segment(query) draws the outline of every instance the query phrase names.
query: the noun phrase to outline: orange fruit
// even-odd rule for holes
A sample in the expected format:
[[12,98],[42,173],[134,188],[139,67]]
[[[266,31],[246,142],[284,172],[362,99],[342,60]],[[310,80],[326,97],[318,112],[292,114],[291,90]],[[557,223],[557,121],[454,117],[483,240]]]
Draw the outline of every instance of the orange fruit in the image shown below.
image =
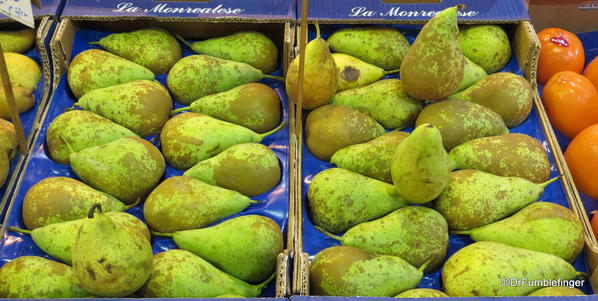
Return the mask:
[[585,76],[593,83],[594,87],[598,90],[598,57],[595,57],[586,68],[583,74]]
[[585,62],[585,56],[583,46],[580,40],[575,34],[559,28],[547,28],[538,33],[538,37],[540,41],[541,46],[538,65],[538,82],[545,84],[555,74],[562,71],[572,71],[578,73],[582,72]]
[[598,182],[596,179],[596,171],[598,171],[598,124],[591,125],[578,134],[569,145],[565,153],[565,158],[578,190],[588,195],[593,198],[598,199]]

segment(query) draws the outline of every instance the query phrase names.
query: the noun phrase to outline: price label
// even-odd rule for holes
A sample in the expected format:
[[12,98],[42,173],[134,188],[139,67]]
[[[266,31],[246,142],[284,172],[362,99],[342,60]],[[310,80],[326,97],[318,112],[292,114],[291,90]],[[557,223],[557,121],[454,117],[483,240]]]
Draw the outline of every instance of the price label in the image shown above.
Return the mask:
[[29,27],[34,28],[34,21],[33,17],[31,1],[29,0],[0,0],[0,13],[1,13]]

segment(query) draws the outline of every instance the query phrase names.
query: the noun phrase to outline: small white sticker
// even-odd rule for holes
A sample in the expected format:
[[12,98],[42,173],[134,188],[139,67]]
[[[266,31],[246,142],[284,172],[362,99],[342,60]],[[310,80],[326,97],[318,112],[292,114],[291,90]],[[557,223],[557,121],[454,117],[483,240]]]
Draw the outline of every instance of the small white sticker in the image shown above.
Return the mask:
[[0,0],[0,13],[1,13],[29,27],[34,29],[34,21],[31,2],[30,0]]

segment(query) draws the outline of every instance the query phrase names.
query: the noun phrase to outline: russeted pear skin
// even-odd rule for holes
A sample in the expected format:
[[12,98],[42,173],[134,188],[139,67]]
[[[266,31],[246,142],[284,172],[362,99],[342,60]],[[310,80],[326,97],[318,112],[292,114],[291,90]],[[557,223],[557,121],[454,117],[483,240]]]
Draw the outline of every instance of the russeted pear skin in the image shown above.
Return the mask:
[[0,187],[2,187],[8,177],[8,175],[10,168],[10,162],[6,153],[2,152],[0,152]]
[[17,147],[18,145],[15,128],[13,124],[9,121],[0,118],[0,152],[5,152],[10,160],[12,158],[13,152]]
[[77,99],[86,93],[93,90],[103,88],[141,79],[150,80],[154,80],[154,74],[147,68],[103,50],[95,49],[89,49],[78,54],[71,62],[68,69],[68,83],[71,90]]
[[[442,281],[445,292],[450,296],[466,297],[471,296],[524,296],[540,288],[542,284],[534,286],[530,282],[540,280],[571,280],[580,274],[568,262],[554,255],[523,249],[493,242],[476,242],[461,249],[451,256],[444,264],[442,274]],[[504,279],[527,279],[526,285],[504,285]]]
[[384,134],[384,128],[373,119],[365,114],[348,107],[337,105],[325,105],[314,110],[307,115],[306,126],[306,144],[309,151],[316,157],[321,160],[328,161],[336,151],[351,145],[367,142]]
[[337,93],[345,90],[357,88],[371,84],[383,78],[387,73],[382,68],[369,64],[349,55],[340,53],[334,53],[332,54],[337,70]]
[[281,170],[279,161],[275,153],[266,146],[258,143],[244,143],[232,146],[214,157],[200,162],[184,173],[184,175],[192,177],[211,185],[215,185],[228,189],[236,191],[247,196],[256,196],[264,193],[274,188],[279,182],[281,178]]
[[[19,114],[27,111],[32,108],[35,103],[35,97],[32,90],[23,87],[17,86],[12,86],[13,93],[15,100],[16,107]],[[7,120],[11,120],[12,118],[4,90],[1,86],[0,89],[0,117]]]
[[182,53],[180,45],[174,36],[165,30],[158,28],[148,28],[129,32],[117,33],[111,34],[101,39],[97,43],[108,51],[147,68],[155,74],[162,74],[167,73],[176,62],[181,59]]
[[179,60],[172,68],[168,74],[167,79],[167,86],[178,102],[188,105],[200,98],[209,95],[229,90],[240,85],[258,81],[271,76],[265,75],[258,69],[244,63],[227,60],[205,55],[191,55]]
[[430,208],[415,206],[409,206],[397,210],[379,219],[362,223],[351,228],[341,237],[334,236],[324,231],[324,234],[340,241],[342,245],[355,247],[374,254],[396,256],[405,260],[414,266],[420,266],[432,259],[423,271],[427,273],[434,270],[441,265],[447,252],[449,235],[447,223],[441,214]]
[[391,184],[366,177],[351,171],[338,168],[331,168],[320,172],[314,176],[310,184],[307,194],[309,202],[309,209],[312,222],[329,232],[336,234],[342,233],[359,224],[379,218],[395,210],[406,206],[407,202],[399,195]]
[[449,182],[446,188],[435,201],[434,208],[442,214],[446,219],[450,229],[455,230],[468,230],[495,222],[516,212],[539,199],[543,192],[545,186],[558,179],[558,177],[541,184],[537,184],[522,178],[512,177],[502,177],[475,170],[459,170],[451,173]]
[[448,99],[431,104],[425,107],[419,115],[415,123],[416,127],[426,123],[432,124],[439,130],[442,135],[444,145],[447,150],[473,139],[477,138],[507,134],[509,131],[500,115],[486,107],[475,103],[458,99]]
[[275,71],[277,67],[278,55],[278,49],[272,40],[264,34],[256,31],[242,31],[226,36],[213,38],[206,40],[196,42],[190,45],[190,48],[197,53],[234,61],[246,63],[260,70],[265,74]]
[[357,248],[346,246],[335,246],[323,250],[314,257],[310,267],[310,295],[345,296],[356,296],[389,297],[394,296],[406,290],[417,287],[423,276],[422,271],[412,266],[407,262],[399,257],[383,255],[375,255]]
[[268,283],[270,279],[259,285],[251,285],[225,273],[216,268],[200,257],[195,255],[188,251],[179,249],[172,249],[158,254],[154,256],[154,265],[151,277],[141,290],[142,295],[147,298],[165,298],[169,297],[173,298],[190,297],[215,297],[227,294],[232,294],[247,297],[255,297],[259,296],[263,287]]
[[144,139],[133,137],[124,137],[102,145],[88,148],[70,155],[71,166],[79,178],[94,188],[109,194],[126,204],[131,204],[144,199],[158,183],[165,170],[165,164],[163,156],[156,147]]
[[[335,62],[330,52],[329,46],[327,42],[321,38],[319,27],[316,23],[317,37],[306,45],[304,65],[303,96],[302,107],[305,109],[314,109],[323,105],[327,104],[337,91],[337,84],[338,76]],[[290,101],[296,104],[298,103],[298,94],[299,86],[298,82],[299,74],[299,65],[300,55],[298,55],[289,66],[285,80],[287,94]]]
[[105,212],[118,211],[124,211],[126,208],[124,204],[115,198],[105,193],[98,191],[79,181],[71,178],[63,177],[49,177],[38,182],[28,190],[23,200],[22,211],[23,221],[27,229],[33,230],[37,228],[57,223],[80,219],[86,217],[92,205],[99,203]]
[[91,294],[81,287],[70,266],[41,257],[33,256],[21,256],[5,264],[0,270],[0,298],[18,299],[65,298],[74,298],[91,297]]
[[421,102],[410,97],[404,90],[401,80],[395,79],[384,79],[363,87],[348,90],[337,93],[332,99],[330,103],[350,107],[371,117],[381,124],[386,129],[400,129],[413,125],[417,117],[423,106]]
[[576,288],[564,287],[544,287],[532,292],[526,296],[569,296],[586,295],[582,291]]
[[422,289],[413,289],[405,291],[394,297],[397,298],[429,298],[448,297],[450,297],[443,292],[438,290],[432,289],[420,288]]
[[31,49],[35,43],[35,30],[28,28],[24,29],[7,31],[0,31],[0,44],[2,44],[3,51],[6,52],[24,53]]
[[534,93],[531,85],[526,79],[518,75],[507,72],[501,72],[492,74],[482,79],[470,87],[454,95],[449,98],[471,101],[489,108],[500,115],[503,119],[506,125],[510,128],[517,126],[527,119],[530,113],[532,108]]
[[463,78],[461,82],[457,91],[463,90],[469,87],[484,78],[488,75],[483,68],[477,65],[471,61],[465,56],[464,69]]
[[[12,227],[7,228],[11,231],[29,234],[37,246],[50,256],[68,265],[72,265],[72,253],[75,243],[78,231],[82,224],[86,221],[87,217],[80,219],[57,223],[37,228],[31,231],[21,229]],[[105,215],[115,223],[132,231],[140,234],[145,237],[148,241],[151,241],[150,233],[146,225],[141,220],[130,214],[122,212],[107,212]]]
[[151,242],[143,235],[113,221],[107,216],[101,212],[101,206],[94,205],[91,209],[88,217],[79,228],[75,241],[72,254],[72,263],[74,274],[85,289],[95,295],[109,297],[122,297],[127,296],[138,290],[149,278],[152,272],[153,255]]
[[415,129],[410,136],[401,142],[394,153],[391,165],[391,172],[392,180],[397,191],[404,199],[411,203],[420,204],[427,203],[438,197],[448,184],[450,169],[450,160],[442,144],[442,137],[439,130],[430,124],[422,124]]
[[282,232],[278,224],[268,217],[257,215],[247,215],[228,220],[209,228],[182,231],[173,233],[173,238],[178,247],[191,252],[199,256],[224,272],[241,280],[254,284],[262,282],[275,272],[278,255],[283,251],[283,239]]
[[368,177],[382,181],[392,183],[391,170],[392,159],[398,146],[409,134],[405,132],[392,131],[370,141],[369,142],[348,146],[335,152],[330,161],[338,167],[356,172]]
[[145,221],[151,229],[160,232],[172,232],[206,227],[215,222],[239,212],[255,202],[237,192],[211,185],[187,176],[175,176],[167,179],[157,186],[148,197],[145,203],[144,210]]
[[457,13],[459,6],[454,6],[441,11],[426,23],[409,49],[401,64],[400,71],[400,76],[407,94],[416,99],[425,100],[439,100],[457,91],[463,78],[465,60],[459,45],[457,19]]
[[272,130],[280,123],[281,117],[281,107],[279,98],[275,91],[271,88],[263,84],[257,83],[250,83],[239,86],[227,91],[202,97],[192,103],[190,107],[183,108],[175,110],[174,113],[186,110],[203,114],[248,128],[258,133],[263,133]]
[[386,70],[392,70],[400,68],[403,59],[410,45],[408,41],[400,31],[391,27],[360,27],[358,28],[347,28],[339,30],[330,35],[327,41],[333,51],[350,55],[370,64],[377,66]]
[[508,35],[502,27],[498,25],[488,25],[484,24],[480,25],[460,26],[459,31],[459,43],[464,55],[476,64],[482,67],[488,73],[493,73],[498,71],[504,67],[509,61],[511,57],[511,49]]
[[467,231],[457,231],[456,234],[469,234],[474,241],[492,241],[526,249],[555,255],[571,262],[577,258],[584,245],[584,232],[583,227],[576,215],[569,209],[557,204],[548,202],[536,202],[527,206],[511,216],[500,221]]
[[514,133],[503,135],[479,138],[468,141],[452,149],[449,153],[453,169],[474,169],[505,177],[518,177],[527,179],[535,183],[543,183],[549,179],[551,170],[551,165],[543,146],[539,141],[525,134]]
[[97,146],[125,137],[138,137],[134,132],[103,117],[93,112],[82,110],[73,110],[62,114],[57,117],[51,122],[46,135],[46,139],[47,149],[50,156],[55,162],[62,164],[70,164],[69,158],[72,151],[77,152],[89,147]]
[[162,151],[168,164],[178,169],[187,169],[202,161],[212,157],[220,153],[233,145],[244,143],[257,143],[261,142],[263,138],[273,132],[258,134],[244,127],[216,119],[204,114],[188,112],[174,116],[164,126],[161,133],[161,139]]
[[5,52],[4,56],[10,80],[13,87],[23,87],[30,91],[36,90],[37,84],[41,78],[41,69],[37,62],[27,56],[17,53]]
[[81,108],[91,111],[109,119],[114,122],[123,126],[143,137],[159,133],[162,127],[169,118],[169,114],[173,107],[173,103],[169,93],[161,84],[156,81],[142,80],[135,80],[126,83],[109,87],[94,90],[82,96],[77,103]]

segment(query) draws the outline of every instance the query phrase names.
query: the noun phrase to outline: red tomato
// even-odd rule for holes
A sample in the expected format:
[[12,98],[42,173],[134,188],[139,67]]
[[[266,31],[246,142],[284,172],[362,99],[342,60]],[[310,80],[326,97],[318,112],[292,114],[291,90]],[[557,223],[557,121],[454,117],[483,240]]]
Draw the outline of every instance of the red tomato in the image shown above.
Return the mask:
[[572,71],[578,73],[582,72],[585,62],[585,56],[583,46],[581,42],[576,35],[562,29],[556,28],[547,28],[538,33],[541,45],[538,69],[538,82],[545,84],[555,74],[562,71]]

